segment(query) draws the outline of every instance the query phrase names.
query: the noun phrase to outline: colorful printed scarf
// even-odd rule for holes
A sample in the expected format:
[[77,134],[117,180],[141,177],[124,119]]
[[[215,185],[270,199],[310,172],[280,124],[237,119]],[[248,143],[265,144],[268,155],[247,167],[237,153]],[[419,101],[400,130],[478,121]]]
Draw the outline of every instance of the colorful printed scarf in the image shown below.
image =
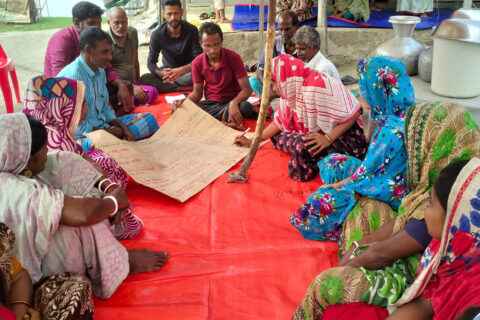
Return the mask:
[[476,121],[468,111],[456,103],[450,102],[421,103],[409,108],[406,113],[405,126],[407,141],[408,162],[407,169],[407,186],[410,192],[403,200],[399,210],[394,232],[400,230],[412,217],[420,220],[424,219],[424,206],[429,194],[430,189],[439,171],[453,161],[467,159],[480,156],[480,134]]
[[302,61],[289,55],[281,55],[273,60],[272,77],[277,86],[277,91],[281,98],[274,119],[275,125],[280,129],[287,132],[312,133],[320,131],[327,134],[340,123],[348,121],[358,113],[361,107],[360,103],[346,87],[339,81],[325,74],[320,74],[305,67]]
[[357,66],[357,69],[361,94],[372,108],[371,117],[372,121],[383,115],[394,115],[402,119],[404,118],[407,108],[415,104],[415,99],[413,87],[411,84],[411,80],[406,71],[404,64],[399,60],[393,57],[387,56],[379,56],[373,58],[360,60]]
[[421,271],[415,281],[407,290],[398,302],[397,306],[407,303],[422,294],[430,300],[435,312],[434,319],[456,319],[466,307],[480,305],[480,186],[480,158],[473,158],[462,170],[456,180],[449,195],[447,212],[441,240],[434,239],[424,253],[421,262]]
[[[403,198],[407,193],[406,182],[407,178],[406,174],[407,154],[405,144],[404,118],[406,109],[415,103],[414,91],[402,62],[392,57],[376,57],[360,61],[357,68],[360,88],[362,95],[372,108],[371,119],[375,121],[376,127],[365,159],[352,176],[352,180],[344,185],[344,190],[356,192],[387,203],[397,210]],[[389,72],[394,72],[398,76],[391,75],[396,80],[386,81],[381,77],[390,78]]]
[[73,152],[82,155],[84,150],[77,144],[73,138],[80,120],[84,98],[85,87],[83,82],[65,78],[55,78],[44,76],[39,76],[32,79],[29,83],[25,95],[23,112],[41,121],[46,127],[48,134],[48,148],[51,150],[60,150]]
[[[290,217],[291,224],[300,231],[305,238],[319,240],[337,240],[340,235],[341,228],[346,217],[356,204],[359,194],[365,196],[385,202],[397,210],[403,198],[407,192],[406,182],[407,178],[406,174],[407,154],[405,146],[405,139],[404,122],[399,116],[403,116],[407,107],[413,104],[413,100],[404,97],[414,97],[409,75],[400,77],[401,84],[406,86],[405,90],[398,90],[394,92],[390,90],[391,83],[378,81],[376,74],[383,70],[396,70],[405,75],[405,68],[399,60],[389,57],[376,57],[366,61],[361,59],[358,70],[362,93],[367,101],[371,102],[376,101],[375,110],[372,114],[376,123],[376,127],[364,161],[349,156],[338,154],[331,154],[318,163],[321,178],[324,184],[329,185],[348,178],[353,178],[344,184],[342,190],[337,190],[331,187],[320,188],[308,198],[307,202]],[[375,90],[368,90],[368,86],[378,85]],[[386,92],[390,92],[390,99],[385,99]],[[363,67],[368,64],[368,68]]]
[[[50,151],[55,150],[74,152],[80,155],[84,155],[84,148],[74,140],[75,133],[79,124],[84,100],[84,94],[85,88],[83,82],[67,78],[59,77],[55,78],[43,76],[39,76],[32,79],[27,88],[23,112],[41,121],[46,127],[48,134],[47,144]],[[113,182],[118,183],[124,190],[127,186],[127,178],[125,173],[114,159],[102,152],[91,150],[86,154],[99,165]]]

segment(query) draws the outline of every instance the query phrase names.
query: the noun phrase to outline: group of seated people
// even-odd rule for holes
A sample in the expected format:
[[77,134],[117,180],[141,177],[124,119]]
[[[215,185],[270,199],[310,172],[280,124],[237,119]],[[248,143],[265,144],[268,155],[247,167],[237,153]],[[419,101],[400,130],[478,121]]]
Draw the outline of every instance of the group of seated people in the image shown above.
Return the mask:
[[[316,29],[298,26],[298,17],[288,9],[280,14],[278,23],[280,34],[275,40],[270,104],[275,111],[272,123],[264,129],[262,140],[271,139],[274,147],[292,155],[288,167],[290,178],[299,181],[310,181],[319,175],[324,183],[290,216],[290,223],[308,240],[339,241],[339,266],[324,271],[315,278],[294,314],[293,319],[322,319],[336,305],[362,302],[389,309],[391,319],[455,319],[480,304],[477,281],[480,270],[480,133],[472,115],[458,104],[447,102],[415,104],[414,90],[403,63],[392,57],[376,57],[361,60],[357,66],[360,95],[358,100],[342,83],[337,70],[319,51],[320,39]],[[166,22],[153,32],[148,64],[150,73],[139,76],[138,39],[123,10],[114,6],[108,13],[110,34],[100,29],[102,10],[89,2],[79,2],[73,9],[73,26],[56,33],[50,41],[45,60],[45,75],[33,78],[27,87],[23,112],[0,116],[0,287],[0,318],[16,319],[90,319],[93,315],[92,293],[99,298],[109,298],[128,274],[159,270],[168,259],[168,253],[143,249],[126,250],[117,240],[135,238],[144,224],[134,213],[125,191],[127,184],[126,174],[113,158],[97,150],[85,134],[102,128],[120,139],[135,141],[152,135],[159,127],[150,113],[131,114],[135,104],[151,103],[160,92],[191,91],[188,97],[201,108],[226,125],[239,129],[243,128],[243,119],[257,117],[255,109],[247,100],[255,86],[262,87],[265,57],[260,60],[257,76],[249,79],[241,57],[233,51],[223,47],[223,33],[216,23],[206,22],[198,29],[182,19],[182,8],[179,0],[167,0],[164,11]],[[365,137],[360,114],[369,112],[373,130],[371,138]],[[253,141],[239,135],[234,142],[240,146],[249,146]],[[157,67],[159,53],[163,56],[163,67]],[[177,101],[173,108],[181,108],[182,101]]]

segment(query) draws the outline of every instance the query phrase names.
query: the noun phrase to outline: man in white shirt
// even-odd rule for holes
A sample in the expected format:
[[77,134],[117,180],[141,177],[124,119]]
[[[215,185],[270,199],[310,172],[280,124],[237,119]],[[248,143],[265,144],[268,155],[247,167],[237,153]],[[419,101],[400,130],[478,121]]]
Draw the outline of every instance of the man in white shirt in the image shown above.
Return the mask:
[[304,26],[297,30],[293,38],[293,40],[296,46],[296,51],[299,58],[305,62],[305,66],[320,73],[325,73],[341,81],[340,76],[334,64],[325,57],[323,55],[320,51],[320,35],[314,27]]

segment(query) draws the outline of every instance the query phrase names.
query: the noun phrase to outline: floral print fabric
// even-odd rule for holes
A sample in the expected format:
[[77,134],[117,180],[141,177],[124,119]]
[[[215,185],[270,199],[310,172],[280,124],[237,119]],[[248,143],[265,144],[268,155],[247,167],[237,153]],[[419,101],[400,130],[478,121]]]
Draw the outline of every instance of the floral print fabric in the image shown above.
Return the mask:
[[309,152],[304,140],[305,135],[299,133],[281,132],[271,138],[275,148],[293,155],[292,156],[288,165],[290,177],[295,180],[304,182],[312,180],[318,175],[319,171],[317,164],[318,161],[330,153],[335,152],[347,152],[352,155],[360,158],[364,157],[366,150],[366,143],[362,128],[355,122],[351,128],[347,130],[344,134],[337,139],[327,148],[318,154],[314,156]]
[[407,174],[407,186],[409,193],[402,201],[395,224],[394,231],[400,230],[410,218],[415,218],[419,220],[424,219],[424,209],[426,201],[429,196],[429,191],[438,173],[452,161],[467,159],[480,156],[480,133],[476,122],[468,110],[453,102],[435,102],[414,105],[406,111],[405,125],[408,157]]
[[480,158],[473,158],[466,165],[460,173],[451,189],[445,221],[441,240],[434,239],[424,253],[421,260],[421,271],[412,286],[407,290],[398,303],[399,305],[409,302],[419,295],[422,294],[431,301],[437,319],[456,319],[466,307],[480,305],[480,286],[478,285],[480,276]]
[[[406,287],[413,282],[418,271],[419,259],[412,257],[397,260],[390,266],[377,270],[368,270],[364,268],[355,268],[347,266],[336,267],[325,270],[314,279],[309,287],[305,296],[292,317],[293,320],[308,319],[321,319],[324,311],[330,305],[347,304],[353,302],[364,302],[375,305],[385,307],[391,302],[395,302],[400,298]],[[361,247],[362,251],[367,247]]]
[[401,61],[393,57],[387,56],[381,56],[360,60],[357,66],[357,70],[361,95],[368,103],[372,109],[371,118],[374,122],[379,116],[394,116],[403,119],[407,108],[415,104],[414,90],[404,65]]
[[[380,200],[390,205],[393,209],[397,210],[403,197],[407,194],[406,176],[407,153],[405,147],[405,135],[403,118],[407,107],[414,103],[413,96],[413,88],[404,66],[399,60],[391,57],[377,57],[367,60],[361,60],[358,65],[359,81],[362,94],[373,108],[371,115],[376,125],[373,137],[363,161],[342,155],[330,155],[319,162],[320,175],[324,184],[331,184],[348,178],[352,179],[345,183],[341,190],[335,190],[330,187],[320,188],[308,199],[306,203],[291,216],[290,221],[306,238],[320,240],[338,240],[340,235],[341,227],[347,215],[356,204],[359,195],[365,196]],[[316,210],[314,204],[324,198],[323,192],[336,199],[328,203],[334,206],[329,217]]]

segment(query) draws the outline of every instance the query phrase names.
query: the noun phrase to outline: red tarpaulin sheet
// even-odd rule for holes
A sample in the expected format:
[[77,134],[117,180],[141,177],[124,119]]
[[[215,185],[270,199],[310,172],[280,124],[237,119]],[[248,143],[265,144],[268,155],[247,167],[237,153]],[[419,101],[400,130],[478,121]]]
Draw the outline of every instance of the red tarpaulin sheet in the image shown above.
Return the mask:
[[[337,264],[337,243],[305,240],[289,223],[289,215],[297,208],[317,189],[321,182],[319,178],[309,183],[299,183],[289,178],[287,166],[290,156],[273,148],[271,143],[267,143],[258,153],[248,174],[248,180],[245,184],[226,183],[229,171],[239,170],[240,163],[183,204],[149,188],[130,181],[127,191],[135,212],[144,222],[145,228],[136,239],[121,241],[128,249],[143,248],[169,251],[170,259],[160,271],[129,276],[109,300],[95,299],[95,319],[231,319],[289,319],[300,302],[313,278],[322,271]],[[137,107],[135,112],[152,112],[161,124],[168,119],[170,107],[160,96],[154,105],[147,107]],[[255,121],[249,121],[246,126],[255,127]]]

